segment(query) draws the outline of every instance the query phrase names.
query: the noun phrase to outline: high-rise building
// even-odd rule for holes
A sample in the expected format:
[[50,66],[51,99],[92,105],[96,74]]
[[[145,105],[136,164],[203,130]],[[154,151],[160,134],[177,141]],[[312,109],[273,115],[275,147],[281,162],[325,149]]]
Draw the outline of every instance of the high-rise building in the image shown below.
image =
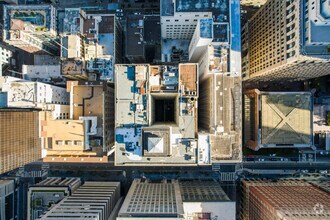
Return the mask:
[[118,215],[118,220],[125,220],[142,218],[145,219],[152,219],[152,220],[165,218],[166,219],[183,219],[184,213],[182,200],[179,183],[177,180],[164,180],[161,182],[152,182],[145,180],[135,179],[132,184],[126,197],[122,205]]
[[0,109],[0,174],[7,172],[25,165],[26,164],[39,160],[41,157],[41,145],[39,127],[39,111],[30,109],[12,109]]
[[38,82],[34,82],[20,79],[13,77],[5,76],[0,78],[0,99],[3,104],[0,105],[2,107],[28,108],[46,109],[55,105],[69,105],[69,94],[65,88],[60,87],[44,83]]
[[329,191],[308,182],[300,180],[243,180],[242,186],[243,190],[242,206],[240,219],[245,220],[263,220],[267,219],[282,220],[295,220],[299,219],[306,220],[312,220],[316,219],[325,220],[330,218],[330,209],[329,205],[330,197]]
[[[220,10],[211,9],[214,16],[221,11],[218,17],[204,18],[198,18],[194,30],[189,46],[189,61],[199,63],[199,84],[200,96],[198,112],[199,118],[199,146],[209,146],[210,150],[210,163],[231,162],[237,162],[241,160],[241,134],[242,130],[241,117],[241,82],[240,27],[239,22],[233,18],[239,17],[239,12],[234,8],[239,8],[239,2],[235,1],[220,1]],[[225,19],[225,22],[220,22],[219,19]],[[195,7],[199,4],[203,4],[202,2],[198,2]],[[219,2],[213,2],[212,4],[218,4]]]
[[72,195],[65,198],[60,202],[55,205],[46,213],[39,218],[40,220],[61,219],[93,219],[106,220],[110,219],[110,215],[112,216],[112,220],[116,215],[116,211],[115,207],[120,197],[120,182],[86,182],[71,194]]
[[65,86],[66,82],[61,73],[61,66],[58,64],[55,65],[51,64],[49,65],[45,63],[41,65],[22,65],[22,73],[23,77],[25,80],[42,82],[44,83],[48,83],[54,85],[61,86]]
[[[63,35],[61,40],[62,44],[61,45],[62,71],[64,76],[68,78],[77,80],[82,79],[87,79],[89,75],[93,75],[95,78],[108,81],[113,81],[114,64],[122,62],[122,27],[116,15],[107,11],[99,11],[87,10],[85,11],[79,8],[71,8],[65,10],[65,13],[63,21]],[[84,66],[81,68],[78,66]]]
[[[116,133],[116,154],[115,161],[116,165],[127,165],[146,164],[150,165],[169,164],[173,165],[194,164],[197,162],[197,151],[198,113],[197,109],[198,91],[198,65],[194,63],[187,63],[172,66],[168,65],[116,65],[116,85],[121,85],[116,87],[116,114],[115,121]],[[208,156],[208,149],[205,149],[205,156]]]
[[80,187],[82,181],[78,178],[69,178],[51,177],[44,180],[33,186],[30,186],[28,190],[27,201],[28,210],[27,219],[30,220],[34,220],[38,218],[42,214],[47,211],[48,211],[49,207],[53,206],[60,202],[64,198],[71,195],[76,189]]
[[47,155],[44,159],[45,162],[107,162],[107,155],[114,143],[114,90],[105,82],[73,81],[67,81],[67,91],[70,92],[70,102],[69,111],[59,117],[55,118],[47,112],[43,112],[41,121],[42,139],[43,148],[47,151]]
[[213,180],[180,180],[179,182],[183,205],[184,213],[184,219],[188,219],[197,220],[201,219],[228,220],[232,220],[236,219],[236,202],[230,199],[227,195],[222,188],[219,183]]
[[[231,23],[230,8],[230,4],[228,0],[222,0],[218,1],[214,0],[209,0],[205,1],[199,0],[190,0],[186,1],[180,0],[162,0],[160,4],[161,4],[161,18],[162,38],[167,39],[191,39],[194,33],[197,23],[200,18],[214,18],[213,20],[220,23],[227,24]],[[234,15],[232,18],[234,19]]]
[[256,151],[262,148],[291,148],[295,147],[314,148],[313,135],[313,118],[312,113],[313,105],[312,94],[309,92],[263,92],[256,89],[244,92],[244,146]]
[[161,219],[185,219],[189,220],[210,219],[234,220],[236,216],[236,205],[235,201],[231,201],[223,190],[218,182],[211,180],[195,181],[197,180],[163,180],[160,182],[143,179],[135,179],[132,184],[118,215],[118,220],[143,219],[148,219],[152,220]]
[[25,50],[30,53],[44,52],[53,55],[59,55],[59,44],[57,41],[57,18],[56,9],[51,5],[4,5],[4,41],[12,45],[21,49]]
[[160,15],[145,15],[138,13],[134,14],[127,14],[127,22],[126,26],[125,57],[132,63],[157,63],[158,60],[160,60],[161,49],[160,45],[161,39],[161,34]]
[[17,218],[17,208],[15,204],[15,185],[14,180],[4,180],[0,179],[0,220],[15,219]]
[[2,76],[4,70],[6,69],[3,69],[10,66],[8,65],[15,64],[15,60],[13,58],[14,50],[9,48],[9,47],[3,44],[0,44],[0,76]]
[[242,50],[243,64],[243,78],[250,81],[261,81],[286,79],[293,80],[302,80],[329,74],[330,62],[330,14],[329,1],[316,1],[296,0],[286,1],[268,0],[261,8],[248,22],[243,29],[242,36],[243,52]]

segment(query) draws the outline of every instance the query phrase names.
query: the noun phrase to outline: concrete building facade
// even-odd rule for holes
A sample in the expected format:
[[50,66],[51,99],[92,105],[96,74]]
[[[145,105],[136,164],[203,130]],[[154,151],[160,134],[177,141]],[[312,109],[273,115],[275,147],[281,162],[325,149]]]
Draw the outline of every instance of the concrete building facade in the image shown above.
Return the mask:
[[248,22],[243,29],[242,36],[243,49],[242,53],[243,61],[243,78],[250,81],[263,80],[262,81],[287,79],[288,80],[303,80],[329,74],[330,60],[330,48],[329,1],[317,1],[295,0],[286,2],[282,1],[270,0],[265,3],[261,8]]
[[80,187],[82,181],[78,178],[69,178],[51,177],[44,180],[33,186],[29,187],[27,197],[27,211],[28,209],[27,218],[29,220],[33,220],[38,219],[39,216],[45,212],[52,206],[56,204],[66,197],[71,195],[76,189]]
[[0,179],[0,220],[15,219],[17,218],[16,214],[17,211],[15,207],[15,185],[14,180],[4,180]]
[[41,157],[41,146],[39,126],[39,111],[35,110],[27,109],[12,109],[0,109],[0,137],[1,135],[0,144],[0,172],[1,174],[15,169],[25,165],[26,164],[39,160]]
[[120,197],[120,182],[86,182],[76,190],[72,195],[65,198],[60,202],[54,206],[46,213],[39,218],[40,220],[61,219],[93,219],[106,220],[110,219],[110,214],[116,216],[116,214],[112,213]]
[[14,51],[5,46],[1,44],[0,45],[0,76],[2,76],[4,68],[5,67],[12,64],[15,65],[15,60],[13,59],[13,55]]

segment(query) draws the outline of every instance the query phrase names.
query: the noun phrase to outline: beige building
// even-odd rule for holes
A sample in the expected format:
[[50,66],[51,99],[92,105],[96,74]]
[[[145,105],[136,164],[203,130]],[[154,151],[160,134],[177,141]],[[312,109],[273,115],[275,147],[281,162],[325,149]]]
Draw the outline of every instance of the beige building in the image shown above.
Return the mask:
[[306,1],[300,0],[284,1],[268,0],[261,8],[248,22],[242,30],[242,67],[243,79],[251,81],[263,80],[262,81],[286,79],[289,80],[302,80],[329,74],[330,62],[330,25],[329,1]]
[[67,84],[67,91],[70,92],[70,110],[64,118],[54,119],[49,113],[45,112],[42,117],[41,121],[41,125],[43,141],[43,146],[47,151],[47,155],[43,161],[52,162],[107,162],[107,152],[110,151],[114,141],[114,112],[113,89],[108,86],[105,82],[87,82],[69,81]]
[[253,150],[259,150],[260,148],[293,147],[310,147],[314,148],[313,141],[313,129],[312,106],[313,108],[312,96],[310,92],[263,92],[256,89],[244,92],[244,145]]
[[39,160],[41,157],[41,150],[39,130],[39,111],[28,109],[0,109],[0,174],[7,172],[25,165],[26,164]]

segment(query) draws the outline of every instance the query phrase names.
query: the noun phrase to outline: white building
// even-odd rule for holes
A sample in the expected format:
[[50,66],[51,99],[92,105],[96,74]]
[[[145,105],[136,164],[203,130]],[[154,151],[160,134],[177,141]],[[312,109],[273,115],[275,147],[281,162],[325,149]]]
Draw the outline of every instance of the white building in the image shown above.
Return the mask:
[[61,74],[61,66],[59,65],[24,65],[23,63],[22,67],[22,71],[23,77],[25,80],[42,82],[46,83],[50,83],[56,85],[65,85],[65,81]]
[[117,203],[120,197],[120,182],[86,182],[81,186],[70,196],[65,198],[60,202],[52,207],[48,212],[41,216],[40,220],[61,219],[91,219],[106,220],[110,219],[110,215],[112,216],[116,216],[115,209]]
[[9,77],[5,76],[0,78],[0,83],[1,93],[7,95],[7,107],[32,108],[48,109],[50,104],[54,104],[69,105],[69,93],[63,88],[39,82],[34,82],[18,79],[20,78]]
[[0,76],[2,75],[2,71],[3,65],[10,64],[15,64],[15,60],[12,59],[13,53],[13,51],[9,49],[2,45],[0,45]]

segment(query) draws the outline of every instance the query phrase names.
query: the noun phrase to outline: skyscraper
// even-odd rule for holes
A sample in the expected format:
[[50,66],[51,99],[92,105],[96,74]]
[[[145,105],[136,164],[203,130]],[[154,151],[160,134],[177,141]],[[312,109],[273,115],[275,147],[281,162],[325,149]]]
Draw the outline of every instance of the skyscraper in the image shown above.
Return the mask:
[[58,55],[59,51],[59,44],[56,42],[57,38],[57,27],[56,10],[53,6],[49,5],[4,5],[4,41],[12,45],[21,49],[25,50],[30,53],[43,52],[53,55]]
[[312,94],[309,92],[263,92],[256,89],[254,90],[244,91],[244,146],[256,151],[262,148],[314,148],[313,139],[313,119],[312,115],[313,103]]
[[330,196],[329,191],[310,183],[299,180],[280,180],[276,181],[266,180],[243,180],[243,198],[241,218],[243,220],[263,220],[267,219],[290,220],[304,219],[309,220],[316,219],[321,220],[319,219],[325,220],[330,218]]
[[242,31],[242,58],[242,71],[244,79],[249,81],[264,80],[278,80],[282,79],[301,80],[329,74],[330,62],[330,9],[328,0],[318,1],[293,0],[285,1],[269,0],[261,8],[248,22],[244,27]]
[[120,197],[120,182],[86,182],[81,186],[70,196],[65,198],[60,202],[55,205],[46,213],[40,218],[41,220],[54,219],[94,219],[105,220],[109,219]]
[[41,158],[41,149],[39,131],[39,111],[27,109],[0,109],[0,174],[7,172],[25,165],[25,164],[33,162]]
[[17,215],[17,209],[15,206],[15,185],[14,180],[1,180],[0,178],[0,220],[12,219],[16,219]]

